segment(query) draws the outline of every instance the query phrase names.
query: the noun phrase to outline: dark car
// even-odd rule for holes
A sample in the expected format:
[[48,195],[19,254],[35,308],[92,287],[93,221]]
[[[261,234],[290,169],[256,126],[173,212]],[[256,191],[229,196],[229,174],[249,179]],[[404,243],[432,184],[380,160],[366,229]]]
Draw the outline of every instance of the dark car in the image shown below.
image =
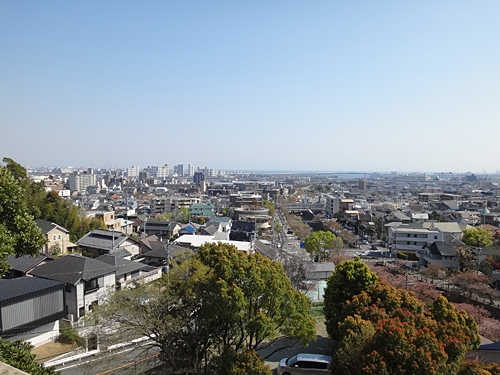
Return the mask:
[[372,245],[371,248],[371,250],[378,250],[377,246],[376,245]]

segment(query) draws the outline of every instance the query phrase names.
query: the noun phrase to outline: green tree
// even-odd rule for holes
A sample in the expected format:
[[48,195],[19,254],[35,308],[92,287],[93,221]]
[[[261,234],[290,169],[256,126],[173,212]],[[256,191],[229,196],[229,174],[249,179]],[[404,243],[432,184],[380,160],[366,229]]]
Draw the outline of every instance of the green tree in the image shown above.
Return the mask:
[[[236,363],[249,363],[256,371],[262,367],[255,359],[255,355],[250,353],[266,339],[269,346],[283,335],[307,343],[315,338],[315,321],[308,313],[310,305],[308,298],[293,288],[285,274],[281,265],[257,254],[248,255],[239,251],[233,246],[220,244],[203,245],[191,259],[181,258],[172,263],[173,268],[170,273],[158,282],[140,285],[134,289],[120,290],[110,295],[106,303],[97,307],[90,317],[95,333],[100,333],[100,340],[103,345],[126,341],[140,336],[152,336],[154,346],[160,349],[162,360],[178,373],[187,374],[198,373],[204,368],[203,364],[206,359],[216,367],[220,364],[217,359],[225,355],[236,356]],[[116,327],[108,337],[103,337],[104,327]],[[230,375],[235,368],[232,364],[224,369]],[[267,374],[266,370],[261,371],[250,374]]]
[[493,242],[493,238],[491,234],[487,231],[482,229],[476,228],[471,229],[464,229],[463,234],[462,241],[467,245],[471,246],[484,248],[485,247],[491,246]]
[[371,237],[375,236],[376,232],[376,228],[373,226],[367,226],[364,232],[367,235]]
[[433,211],[430,215],[429,213],[429,218],[430,220],[434,220],[438,222],[442,221],[441,220],[441,216],[437,211]]
[[308,298],[293,288],[284,272],[281,263],[273,262],[259,254],[252,254],[248,255],[239,251],[232,245],[220,244],[208,244],[201,247],[197,254],[201,262],[212,270],[214,276],[210,281],[205,295],[206,301],[206,315],[210,320],[218,323],[213,325],[212,339],[224,347],[228,345],[236,351],[256,349],[266,339],[271,339],[267,346],[271,345],[273,340],[283,335],[307,343],[315,338],[315,323],[313,318],[308,315],[310,302]]
[[263,207],[268,208],[271,216],[274,216],[275,211],[275,207],[274,203],[267,201],[263,201]]
[[[205,356],[210,354],[209,350],[211,343],[207,324],[212,322],[205,322],[202,311],[204,292],[204,286],[212,276],[210,270],[197,259],[178,258],[172,263],[172,267],[168,275],[152,283],[142,284],[135,288],[119,290],[109,295],[105,304],[97,306],[88,318],[93,329],[92,334],[97,334],[101,343],[105,346],[144,336],[151,336],[153,341],[151,346],[159,349],[162,361],[170,366],[176,374],[184,374],[197,373],[202,367],[202,361]],[[105,328],[114,327],[112,331]]]
[[218,375],[272,375],[272,372],[269,366],[264,364],[264,360],[259,356],[255,350],[251,350],[239,353],[229,348],[225,348],[225,349],[220,357],[216,359],[214,369]]
[[22,340],[18,340],[13,343],[0,339],[0,361],[27,373],[33,375],[56,375],[55,367],[44,368],[42,364],[37,363],[35,360],[35,355],[30,352],[34,348],[29,342],[25,342]]
[[20,180],[27,179],[27,174],[26,169],[12,159],[7,157],[4,157],[2,161],[6,164],[5,166],[16,180]]
[[332,275],[328,279],[326,289],[325,287],[324,302],[325,322],[328,334],[335,339],[339,338],[338,324],[342,321],[341,316],[344,304],[354,296],[369,288],[369,286],[375,284],[378,279],[377,275],[369,270],[368,266],[357,257],[353,260],[344,261],[337,265]]
[[188,208],[186,207],[182,207],[176,211],[174,217],[175,220],[181,223],[185,224],[189,223],[190,218],[191,220],[191,215]]
[[305,247],[308,253],[312,255],[315,259],[322,260],[328,259],[330,255],[330,250],[336,248],[340,249],[342,246],[342,239],[337,237],[331,232],[318,231],[311,233],[309,237],[305,239]]
[[0,166],[0,276],[4,275],[10,268],[6,261],[9,255],[30,255],[37,256],[43,246],[47,241],[29,213],[26,204],[25,193],[18,181],[12,175],[8,169]]
[[275,223],[275,229],[277,232],[281,232],[282,230],[282,228],[279,220],[276,220]]

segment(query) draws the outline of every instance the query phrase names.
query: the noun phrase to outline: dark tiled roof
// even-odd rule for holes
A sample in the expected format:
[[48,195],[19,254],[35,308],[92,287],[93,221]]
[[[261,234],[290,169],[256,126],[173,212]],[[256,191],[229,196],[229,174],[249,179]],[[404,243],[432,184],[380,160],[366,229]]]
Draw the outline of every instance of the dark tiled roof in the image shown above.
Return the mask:
[[[145,257],[149,257],[161,259],[167,259],[167,250],[166,250],[164,245],[166,244],[164,241],[162,246],[155,249],[144,254]],[[168,247],[168,254],[170,259],[173,258],[176,253],[180,253],[191,252],[191,250],[178,245],[173,244],[169,244]]]
[[7,263],[12,266],[12,269],[18,271],[22,272],[26,272],[43,261],[48,258],[49,259],[54,259],[45,255],[42,254],[35,258],[29,255],[25,255],[20,257],[8,256]]
[[250,222],[236,221],[233,225],[231,229],[231,231],[238,231],[251,232],[255,231],[255,223]]
[[36,219],[35,221],[36,225],[40,228],[43,233],[46,234],[52,230],[54,229],[54,228],[51,222],[44,220],[40,219]]
[[35,221],[36,225],[40,228],[43,233],[46,234],[50,232],[52,230],[56,228],[57,228],[65,232],[69,232],[66,229],[54,223],[44,220],[40,219],[36,219]]
[[153,249],[152,244],[159,241],[159,239],[156,235],[152,235],[140,240],[140,242],[147,246],[149,249]]
[[214,235],[217,231],[218,233],[218,228],[217,228],[213,226],[208,226],[210,227],[202,228],[202,234],[210,235]]
[[108,253],[116,257],[122,258],[131,257],[132,255],[129,251],[123,248],[119,248],[111,251]]
[[0,301],[4,301],[13,298],[25,295],[31,293],[40,292],[46,289],[63,284],[59,281],[29,277],[19,277],[21,278],[7,279],[0,279]]
[[449,234],[445,234],[442,242],[436,242],[432,243],[429,247],[429,252],[432,254],[438,254],[442,256],[455,256],[456,254],[454,250],[455,247],[465,246],[466,247],[467,245],[458,239],[453,236]]
[[32,275],[72,284],[76,284],[80,279],[87,280],[112,273],[118,268],[98,260],[72,254],[62,257],[50,262],[37,267],[31,272]]
[[87,247],[106,250],[111,250],[117,247],[122,243],[128,239],[128,236],[120,232],[97,229],[91,232],[90,232],[79,240],[77,241],[77,245]]
[[101,261],[114,266],[118,267],[116,274],[117,276],[121,276],[125,274],[140,270],[145,268],[146,266],[143,264],[131,261],[111,255],[103,255],[95,259]]
[[277,257],[277,252],[272,248],[259,240],[257,240],[254,244],[255,248],[260,254],[269,258],[274,261]]

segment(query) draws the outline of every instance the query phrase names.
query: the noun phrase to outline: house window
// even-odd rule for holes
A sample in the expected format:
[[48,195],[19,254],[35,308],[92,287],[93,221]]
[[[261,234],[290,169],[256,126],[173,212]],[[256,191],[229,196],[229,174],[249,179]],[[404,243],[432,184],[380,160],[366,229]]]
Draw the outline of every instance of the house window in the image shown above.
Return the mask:
[[70,284],[66,284],[66,291],[67,293],[71,293],[71,285]]
[[57,240],[56,239],[56,237],[55,233],[52,237],[53,241]]
[[88,306],[88,310],[91,311],[95,308],[94,307],[98,305],[98,301],[94,301]]
[[93,279],[85,281],[85,293],[89,293],[94,291],[98,289],[99,288],[97,279]]
[[61,234],[58,235],[58,240],[61,240]]
[[80,307],[79,310],[79,317],[83,317],[85,314],[85,307],[83,306],[84,307]]
[[438,236],[434,236],[434,239],[438,239]]

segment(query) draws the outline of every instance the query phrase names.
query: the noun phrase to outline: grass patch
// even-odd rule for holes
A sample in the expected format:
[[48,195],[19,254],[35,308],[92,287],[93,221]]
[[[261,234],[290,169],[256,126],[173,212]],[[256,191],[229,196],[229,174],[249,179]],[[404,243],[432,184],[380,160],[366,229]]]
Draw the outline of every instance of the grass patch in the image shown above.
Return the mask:
[[324,317],[324,315],[323,306],[318,306],[316,307],[311,307],[309,311],[309,315],[316,318],[319,317]]

